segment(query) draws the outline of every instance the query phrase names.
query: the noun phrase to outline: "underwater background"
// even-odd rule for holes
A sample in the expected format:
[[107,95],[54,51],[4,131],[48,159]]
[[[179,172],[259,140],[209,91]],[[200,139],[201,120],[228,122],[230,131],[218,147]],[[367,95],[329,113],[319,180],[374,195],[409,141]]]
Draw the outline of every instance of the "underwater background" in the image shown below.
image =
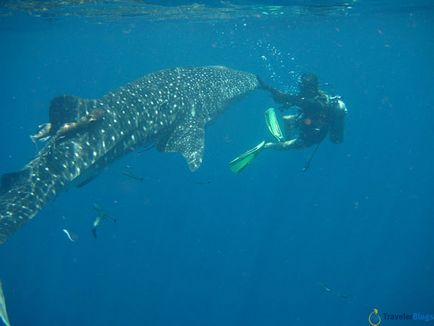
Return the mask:
[[[275,104],[268,93],[257,91],[235,103],[206,130],[204,165],[192,174],[180,154],[161,154],[154,149],[130,154],[117,161],[85,187],[64,192],[0,247],[0,273],[11,325],[369,325],[368,316],[375,308],[391,314],[412,313],[434,314],[434,152],[434,4],[430,1],[304,1],[222,2],[154,1],[154,6],[138,1],[0,1],[0,140],[0,174],[21,169],[39,150],[29,137],[48,117],[48,104],[53,97],[65,94],[95,99],[132,80],[161,69],[183,66],[221,65],[258,74],[263,80],[284,91],[295,93],[299,76],[306,71],[318,74],[324,91],[342,96],[348,109],[344,144],[336,145],[325,139],[307,172],[301,171],[312,149],[262,153],[246,170],[235,176],[228,167],[228,161],[264,139],[271,140],[264,121],[264,111]],[[96,216],[95,203],[115,218],[102,223],[94,240],[90,229]],[[413,325],[422,321],[383,321],[383,325]],[[62,230],[67,229],[76,241],[71,242]]]

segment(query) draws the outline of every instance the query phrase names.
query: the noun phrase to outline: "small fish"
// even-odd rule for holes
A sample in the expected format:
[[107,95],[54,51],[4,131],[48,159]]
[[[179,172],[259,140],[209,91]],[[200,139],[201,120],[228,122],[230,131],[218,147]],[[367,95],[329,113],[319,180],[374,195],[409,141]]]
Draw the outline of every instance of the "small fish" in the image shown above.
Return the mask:
[[324,290],[324,291],[329,292],[333,291],[324,284],[325,283],[320,282],[319,284],[321,285]]
[[71,236],[70,232],[66,229],[62,229],[62,230],[66,235],[71,242],[75,242],[75,239]]
[[[97,204],[95,202],[93,205],[95,210],[99,213],[98,214],[93,223],[93,225],[91,231],[95,239],[97,238],[97,234],[96,231],[97,227],[101,224],[102,221],[108,218],[111,218],[109,214]],[[112,218],[114,222],[116,222],[116,218]]]
[[323,289],[325,292],[329,292],[337,296],[338,297],[345,299],[349,299],[350,297],[349,295],[334,291],[334,290],[326,286],[324,283],[320,282],[319,283],[319,284]]
[[96,228],[98,227],[101,222],[102,218],[101,216],[97,216],[94,222],[93,221],[93,225],[91,231],[92,233],[94,238],[97,238]]
[[81,117],[78,121],[74,121],[66,123],[65,123],[58,129],[56,133],[56,137],[60,139],[64,138],[65,136],[74,132],[82,130],[89,127],[91,125],[96,122],[101,120],[103,116],[103,111],[99,109],[95,109],[89,113],[85,116]]
[[344,294],[340,293],[339,292],[338,297],[345,299],[351,298],[349,296],[349,295]]
[[140,176],[138,176],[129,171],[123,171],[122,174],[123,175],[128,177],[134,180],[136,180],[142,182],[143,182],[144,178]]
[[52,128],[52,124],[50,123],[46,123],[38,126],[39,129],[36,134],[30,136],[31,140],[35,143],[38,141],[45,141],[49,139],[50,137],[50,133]]
[[201,181],[195,181],[194,184],[198,185],[202,185],[211,184],[211,181],[209,180],[205,180]]
[[6,304],[6,303],[2,287],[2,284],[0,280],[0,318],[6,326],[10,326],[10,324],[7,313]]

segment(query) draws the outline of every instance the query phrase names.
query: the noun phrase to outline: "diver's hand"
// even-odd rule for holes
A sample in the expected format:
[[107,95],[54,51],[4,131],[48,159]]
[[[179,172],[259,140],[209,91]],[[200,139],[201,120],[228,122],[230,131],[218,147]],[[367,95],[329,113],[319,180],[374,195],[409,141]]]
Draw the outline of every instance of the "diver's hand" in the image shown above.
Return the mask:
[[258,76],[257,77],[259,85],[259,87],[265,90],[270,91],[274,89],[266,83]]

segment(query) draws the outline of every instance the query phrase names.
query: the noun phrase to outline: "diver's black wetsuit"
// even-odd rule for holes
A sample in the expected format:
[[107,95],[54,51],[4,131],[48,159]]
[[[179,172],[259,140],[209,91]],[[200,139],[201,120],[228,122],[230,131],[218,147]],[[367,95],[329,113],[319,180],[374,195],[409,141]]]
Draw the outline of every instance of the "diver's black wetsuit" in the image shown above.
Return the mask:
[[296,117],[296,126],[299,131],[299,135],[293,147],[298,148],[308,147],[322,142],[328,134],[332,142],[337,144],[343,142],[344,122],[346,111],[345,104],[337,97],[333,97],[328,95],[319,89],[315,94],[305,95],[301,94],[293,95],[284,93],[262,83],[263,88],[271,92],[274,100],[282,105],[281,110],[293,107],[298,107],[298,114]]

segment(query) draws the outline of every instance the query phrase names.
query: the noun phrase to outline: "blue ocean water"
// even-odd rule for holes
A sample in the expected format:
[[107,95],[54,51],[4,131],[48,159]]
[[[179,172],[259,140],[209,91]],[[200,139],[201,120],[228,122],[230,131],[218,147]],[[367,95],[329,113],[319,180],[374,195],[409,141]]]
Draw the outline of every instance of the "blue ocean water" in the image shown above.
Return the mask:
[[[328,6],[303,8],[300,2],[286,8],[254,8],[254,13],[236,15],[240,7],[232,8],[231,18],[215,14],[195,18],[136,14],[98,13],[107,3],[85,13],[75,7],[49,8],[3,5],[0,18],[0,104],[0,174],[21,169],[39,150],[27,137],[47,120],[48,104],[53,97],[66,94],[95,99],[130,81],[160,69],[182,66],[222,65],[255,73],[272,85],[286,91],[296,91],[297,78],[304,72],[316,72],[326,92],[342,95],[348,109],[344,144],[336,145],[324,140],[307,173],[300,172],[312,149],[282,152],[264,152],[241,175],[232,174],[227,162],[263,139],[271,140],[264,122],[263,111],[275,104],[267,93],[258,91],[235,103],[206,130],[204,165],[192,174],[179,154],[162,154],[153,149],[121,158],[84,188],[67,190],[0,247],[0,273],[11,325],[369,325],[368,316],[375,308],[391,314],[414,313],[434,314],[434,203],[433,147],[434,141],[434,6],[423,1],[355,2],[351,8]],[[104,221],[95,240],[90,231],[95,216],[94,203],[106,209],[117,221]],[[382,321],[386,325],[413,325],[422,321]],[[124,176],[125,169],[143,178],[143,182]],[[70,242],[62,229],[68,229],[77,240]],[[188,3],[174,1],[171,8]],[[212,0],[209,10],[221,4]],[[266,2],[262,5],[282,5],[277,2]]]

